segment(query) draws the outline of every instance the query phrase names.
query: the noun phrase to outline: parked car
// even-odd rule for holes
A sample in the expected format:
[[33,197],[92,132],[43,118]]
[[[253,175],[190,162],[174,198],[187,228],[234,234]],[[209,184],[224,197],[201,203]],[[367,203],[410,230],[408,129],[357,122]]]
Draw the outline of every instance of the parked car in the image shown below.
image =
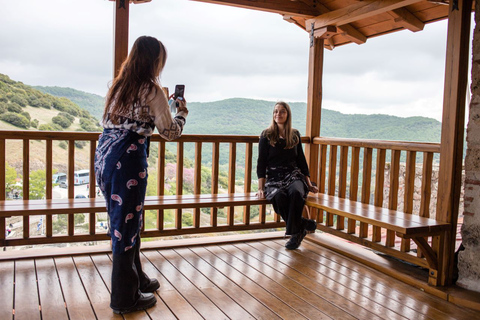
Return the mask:
[[59,187],[63,188],[67,188],[68,186],[67,180],[63,181],[60,181],[59,186]]

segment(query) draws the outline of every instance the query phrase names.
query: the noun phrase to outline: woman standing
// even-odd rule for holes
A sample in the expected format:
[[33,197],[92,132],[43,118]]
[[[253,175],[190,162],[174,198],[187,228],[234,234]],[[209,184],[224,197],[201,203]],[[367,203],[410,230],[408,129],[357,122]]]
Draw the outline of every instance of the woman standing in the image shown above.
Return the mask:
[[259,153],[257,167],[257,173],[259,184],[257,194],[259,198],[265,198],[271,202],[276,213],[280,214],[286,224],[286,235],[292,235],[285,247],[290,250],[297,249],[308,231],[316,230],[316,222],[311,219],[304,219],[302,215],[306,197],[309,191],[317,193],[319,189],[310,182],[308,166],[303,151],[299,132],[292,128],[291,111],[290,106],[284,102],[277,102],[274,107],[271,125],[261,133],[259,144]]
[[157,302],[154,293],[160,286],[158,280],[149,278],[142,270],[139,253],[140,247],[140,232],[142,225],[142,214],[147,184],[147,162],[149,139],[156,127],[163,138],[170,140],[180,137],[188,114],[185,101],[179,99],[176,116],[172,118],[167,99],[159,83],[159,76],[164,67],[167,56],[166,50],[162,43],[153,37],[143,36],[136,40],[118,75],[114,80],[107,94],[102,124],[104,129],[100,137],[95,156],[95,172],[99,187],[105,197],[109,220],[109,228],[108,233],[112,239],[113,262],[110,306],[115,313],[127,313],[152,307]]

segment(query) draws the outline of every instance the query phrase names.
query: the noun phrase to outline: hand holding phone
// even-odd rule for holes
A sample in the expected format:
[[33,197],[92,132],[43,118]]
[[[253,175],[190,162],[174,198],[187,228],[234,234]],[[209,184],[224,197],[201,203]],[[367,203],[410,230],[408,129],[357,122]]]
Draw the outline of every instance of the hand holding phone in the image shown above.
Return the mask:
[[[179,100],[183,100],[184,99],[184,95],[185,85],[176,85],[175,87],[174,100],[179,99]],[[178,107],[179,106],[178,102],[176,102],[176,106]]]

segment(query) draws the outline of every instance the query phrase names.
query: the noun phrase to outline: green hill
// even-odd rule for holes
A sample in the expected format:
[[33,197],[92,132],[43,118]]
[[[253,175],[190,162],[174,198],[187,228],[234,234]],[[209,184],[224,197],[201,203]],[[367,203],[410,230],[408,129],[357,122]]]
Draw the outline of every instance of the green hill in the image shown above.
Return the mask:
[[97,119],[101,119],[103,114],[104,106],[104,98],[98,95],[85,92],[70,88],[58,87],[57,86],[51,87],[34,86],[33,88],[45,93],[58,97],[62,97],[66,98],[75,103],[83,109],[86,110]]
[[[354,114],[343,114],[339,112],[326,109],[322,109],[321,135],[331,137],[411,141],[434,142],[440,142],[441,123],[434,119],[422,117],[412,117],[404,118],[379,114],[370,115]],[[189,113],[185,130],[185,134],[222,134],[259,135],[271,122],[274,101],[268,101],[236,98],[219,101],[204,103],[193,102],[188,103]],[[290,102],[293,116],[293,126],[305,135],[306,119],[306,103]]]
[[65,97],[56,97],[50,94],[44,93],[32,87],[11,79],[6,75],[0,74],[0,129],[43,130],[48,130],[61,131],[65,130],[74,131],[100,131],[98,124],[98,120],[87,111]]

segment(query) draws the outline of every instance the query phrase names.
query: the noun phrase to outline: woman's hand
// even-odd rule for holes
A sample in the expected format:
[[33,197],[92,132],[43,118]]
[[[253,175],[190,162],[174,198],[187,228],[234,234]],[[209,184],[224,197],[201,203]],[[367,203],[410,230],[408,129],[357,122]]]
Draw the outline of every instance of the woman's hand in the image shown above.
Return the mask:
[[[186,106],[186,101],[184,98],[180,97],[175,100],[177,113],[179,112],[183,112],[187,114],[188,114],[188,110]],[[173,99],[174,98],[174,94],[172,94],[169,98],[169,99]]]
[[308,187],[310,192],[314,193],[318,193],[319,191],[318,187],[315,185],[311,185]]
[[265,198],[264,190],[263,189],[259,189],[256,194],[259,199],[265,199]]

